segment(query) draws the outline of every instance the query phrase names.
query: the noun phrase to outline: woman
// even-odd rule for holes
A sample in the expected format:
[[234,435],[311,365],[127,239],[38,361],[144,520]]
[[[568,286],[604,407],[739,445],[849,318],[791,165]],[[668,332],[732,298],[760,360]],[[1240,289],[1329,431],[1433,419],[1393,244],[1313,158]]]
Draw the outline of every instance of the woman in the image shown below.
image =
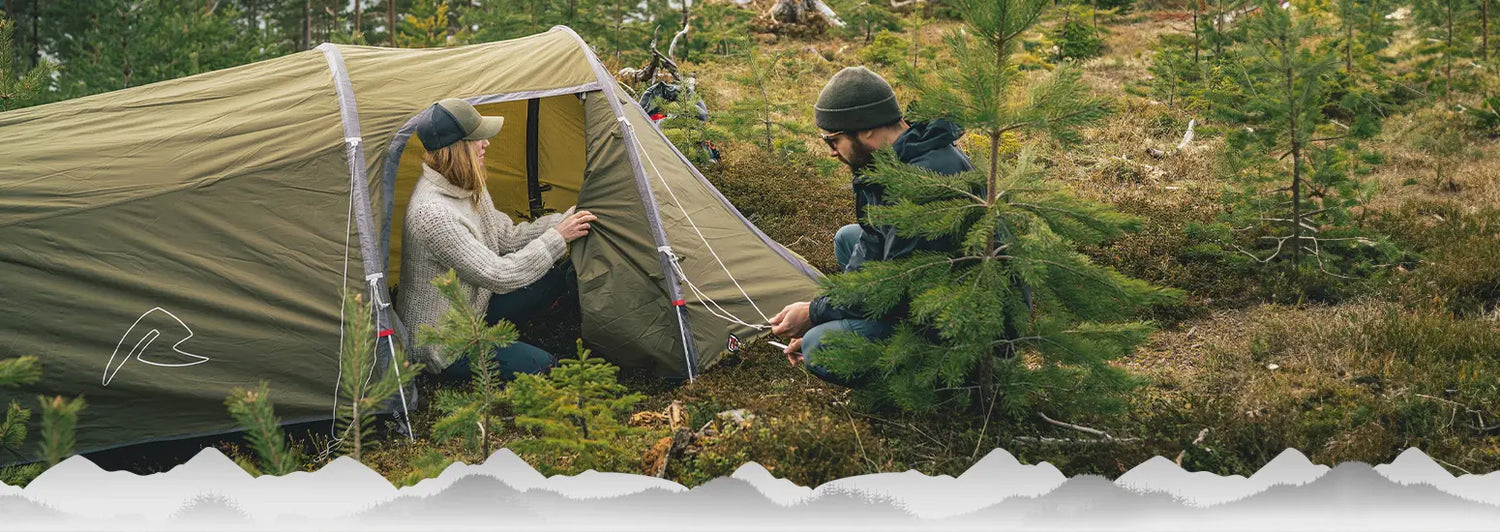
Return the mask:
[[[468,361],[447,360],[436,346],[415,344],[417,333],[423,325],[436,327],[448,304],[430,280],[454,270],[471,309],[486,311],[486,321],[491,323],[525,314],[565,279],[564,271],[553,266],[566,256],[567,243],[586,235],[595,217],[586,210],[550,215],[529,223],[516,224],[495,209],[485,184],[484,152],[503,124],[503,117],[483,117],[465,100],[446,99],[434,104],[417,128],[417,135],[426,150],[422,172],[408,203],[403,227],[402,282],[395,305],[408,330],[408,345],[429,370],[455,379],[468,377]],[[540,373],[551,367],[554,357],[537,347],[519,342],[493,352],[506,379],[517,373]]]

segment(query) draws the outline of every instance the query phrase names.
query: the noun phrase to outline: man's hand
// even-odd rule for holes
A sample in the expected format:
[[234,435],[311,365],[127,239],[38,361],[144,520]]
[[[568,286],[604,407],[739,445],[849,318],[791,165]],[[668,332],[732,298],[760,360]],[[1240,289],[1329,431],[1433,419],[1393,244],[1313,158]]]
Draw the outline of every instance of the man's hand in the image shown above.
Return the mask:
[[772,327],[771,332],[779,336],[800,339],[812,326],[809,315],[810,307],[810,302],[799,302],[788,305],[775,316],[769,319],[769,323]]
[[789,342],[787,346],[784,350],[784,353],[792,366],[795,366],[802,362],[804,358],[800,351],[802,342],[802,338],[796,338]]

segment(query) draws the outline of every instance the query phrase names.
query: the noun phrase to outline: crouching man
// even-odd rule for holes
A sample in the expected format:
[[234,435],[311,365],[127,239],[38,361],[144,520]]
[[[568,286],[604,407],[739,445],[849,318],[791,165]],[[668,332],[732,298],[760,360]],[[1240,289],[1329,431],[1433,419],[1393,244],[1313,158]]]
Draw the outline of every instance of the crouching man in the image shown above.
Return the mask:
[[[883,188],[860,178],[873,162],[873,153],[891,147],[902,163],[949,175],[973,169],[968,159],[955,145],[962,133],[958,126],[940,119],[929,123],[908,124],[903,118],[901,107],[890,85],[879,75],[863,67],[849,67],[834,75],[821,92],[815,106],[815,121],[832,156],[852,169],[857,223],[840,228],[833,239],[836,259],[842,272],[856,271],[866,261],[895,259],[916,251],[945,249],[954,243],[897,236],[893,226],[870,226],[866,219],[866,209],[873,205],[886,205]],[[825,295],[812,301],[789,304],[770,320],[773,334],[792,338],[784,352],[793,365],[804,361],[809,371],[826,381],[848,386],[860,386],[863,377],[834,375],[819,364],[819,345],[824,336],[835,331],[848,331],[876,340],[891,335],[902,311],[872,319],[860,309],[834,307]]]

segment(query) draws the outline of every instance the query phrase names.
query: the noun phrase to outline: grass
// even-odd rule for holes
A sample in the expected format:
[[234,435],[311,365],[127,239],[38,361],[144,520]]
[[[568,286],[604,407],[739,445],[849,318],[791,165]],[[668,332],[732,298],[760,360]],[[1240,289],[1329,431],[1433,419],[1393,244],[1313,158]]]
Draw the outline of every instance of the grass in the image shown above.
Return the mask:
[[[978,411],[923,418],[867,408],[846,391],[789,366],[779,353],[759,342],[690,384],[673,387],[645,378],[625,381],[648,396],[642,411],[663,411],[675,402],[689,414],[691,429],[710,428],[668,467],[666,477],[692,487],[752,460],[799,484],[814,485],[848,475],[914,469],[929,474],[959,475],[994,446],[1006,448],[1024,462],[1048,461],[1069,474],[1118,475],[1154,455],[1178,458],[1187,469],[1249,475],[1288,446],[1301,449],[1316,461],[1389,461],[1407,447],[1419,446],[1457,472],[1482,472],[1500,468],[1500,436],[1486,427],[1500,423],[1495,300],[1500,297],[1500,240],[1493,212],[1500,209],[1494,141],[1474,141],[1474,154],[1452,163],[1462,187],[1456,192],[1402,182],[1426,183],[1432,161],[1389,132],[1375,141],[1388,160],[1369,177],[1382,187],[1369,209],[1369,223],[1411,250],[1411,259],[1386,283],[1360,286],[1361,295],[1332,306],[1267,304],[1260,282],[1189,251],[1195,243],[1183,233],[1185,224],[1215,219],[1222,186],[1214,171],[1219,139],[1201,117],[1124,91],[1146,77],[1155,36],[1187,27],[1180,13],[1163,12],[1124,17],[1110,26],[1104,56],[1083,63],[1086,81],[1099,92],[1116,96],[1114,115],[1085,134],[1085,146],[1047,152],[1059,185],[1143,218],[1143,230],[1088,253],[1130,275],[1186,290],[1191,297],[1179,308],[1154,309],[1150,316],[1163,326],[1148,344],[1119,364],[1149,379],[1122,415],[1066,420],[1105,430],[1118,439],[1106,442],[1029,417],[987,419]],[[832,271],[831,233],[853,219],[845,169],[829,174],[816,138],[808,138],[808,154],[771,161],[746,143],[730,143],[723,164],[705,171],[717,187],[764,231],[824,271]],[[777,102],[808,102],[778,118],[812,124],[811,104],[825,80],[843,66],[857,64],[862,42],[828,39],[761,42],[762,53],[788,53],[788,71],[767,88]],[[690,64],[710,109],[722,109],[748,90],[731,80],[746,74],[746,62],[727,59]],[[391,440],[376,455],[380,470],[395,474],[427,444]],[[1199,120],[1198,136],[1187,149],[1157,159],[1146,151],[1175,149],[1190,118]],[[935,46],[951,21],[918,28],[924,46]],[[738,410],[753,416],[748,425],[721,420],[718,413]],[[935,47],[922,63],[945,60]],[[520,435],[497,434],[497,445]]]
[[[1460,186],[1455,191],[1434,186],[1433,158],[1406,145],[1398,131],[1411,118],[1399,114],[1373,145],[1387,160],[1366,178],[1381,187],[1365,213],[1368,225],[1396,240],[1409,254],[1384,281],[1359,285],[1357,294],[1334,305],[1268,305],[1264,282],[1194,253],[1185,225],[1215,219],[1222,188],[1213,171],[1220,139],[1202,117],[1126,91],[1146,80],[1155,36],[1191,27],[1181,11],[1136,13],[1110,22],[1104,56],[1082,63],[1088,84],[1115,99],[1113,116],[1086,132],[1084,145],[1045,153],[1057,185],[1143,218],[1143,230],[1087,253],[1127,274],[1188,291],[1186,304],[1150,312],[1161,328],[1145,346],[1117,363],[1151,381],[1132,397],[1124,414],[1065,420],[1105,430],[1117,439],[1105,441],[1031,417],[987,419],[983,411],[919,417],[868,408],[846,391],[790,366],[776,350],[758,342],[687,385],[628,375],[622,381],[648,397],[639,410],[660,412],[680,404],[692,430],[707,428],[667,469],[667,478],[693,487],[752,460],[799,484],[814,485],[848,475],[914,469],[929,474],[960,474],[992,448],[1004,447],[1024,462],[1048,461],[1068,474],[1118,475],[1154,455],[1178,459],[1187,469],[1248,476],[1288,446],[1301,449],[1317,462],[1388,462],[1407,447],[1418,446],[1457,473],[1500,469],[1500,384],[1500,183],[1500,147],[1491,139],[1469,138],[1469,154],[1446,161]],[[847,170],[829,167],[817,138],[807,137],[807,154],[772,159],[745,142],[728,143],[723,164],[703,170],[721,191],[762,229],[824,271],[833,271],[832,232],[853,220]],[[861,40],[760,38],[761,53],[787,53],[787,71],[767,88],[778,102],[801,102],[779,118],[812,125],[811,105],[826,79],[841,67],[859,63]],[[366,463],[403,484],[431,475],[431,454],[474,462],[458,445],[386,436],[367,454]],[[723,109],[750,90],[732,80],[747,75],[747,60],[711,57],[683,67],[694,73],[710,110]],[[571,353],[576,330],[554,326],[576,318],[576,308],[563,308],[563,319],[521,325],[525,337],[554,352]],[[937,46],[950,21],[918,27],[926,65],[946,60]],[[1147,154],[1148,148],[1171,152],[1191,119],[1199,120],[1198,136],[1187,149],[1159,158]],[[566,458],[522,456],[553,471],[572,473]],[[412,417],[417,435],[428,434],[435,413],[423,408]],[[509,428],[490,437],[497,448],[526,435]],[[647,457],[652,440],[623,442]],[[1395,57],[1413,37],[1408,33],[1387,54]],[[735,410],[748,424],[720,418]],[[427,398],[438,384],[424,383]]]

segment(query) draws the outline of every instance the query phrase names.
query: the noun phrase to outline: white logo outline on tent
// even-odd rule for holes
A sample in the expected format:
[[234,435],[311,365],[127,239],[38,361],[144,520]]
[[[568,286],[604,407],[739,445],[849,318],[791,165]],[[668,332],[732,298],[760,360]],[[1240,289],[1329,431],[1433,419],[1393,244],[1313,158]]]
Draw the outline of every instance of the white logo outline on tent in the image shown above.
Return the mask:
[[[179,346],[193,337],[195,333],[179,318],[174,314],[160,307],[154,307],[141,315],[127,330],[118,343],[107,364],[102,379],[102,385],[107,387],[112,381],[115,376],[131,358],[135,358],[141,362],[150,365],[160,367],[186,367],[208,362],[210,358],[183,351]],[[154,362],[145,358],[145,349],[161,334],[160,330],[154,328],[139,339],[130,352],[116,366],[115,361],[119,356],[120,349],[139,323],[152,313],[157,311],[161,312],[172,318],[187,331],[187,335],[173,345],[172,350],[179,354],[196,360],[184,363],[174,363]]]

